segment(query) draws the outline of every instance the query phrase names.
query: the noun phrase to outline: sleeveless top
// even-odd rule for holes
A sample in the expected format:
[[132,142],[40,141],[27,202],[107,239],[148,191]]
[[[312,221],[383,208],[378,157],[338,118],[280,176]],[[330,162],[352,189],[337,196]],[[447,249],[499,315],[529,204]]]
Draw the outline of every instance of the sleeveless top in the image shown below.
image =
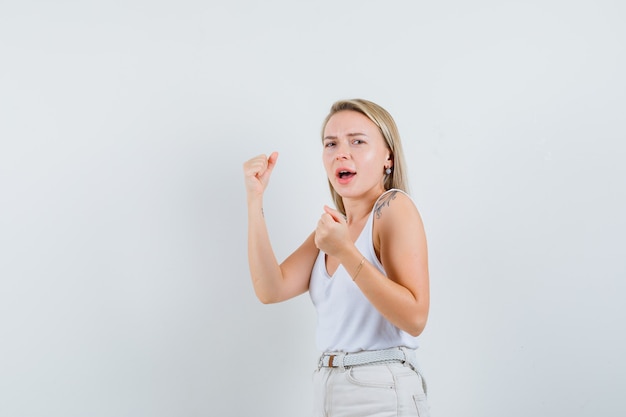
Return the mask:
[[[325,352],[356,352],[364,350],[376,350],[402,346],[413,349],[418,348],[418,338],[410,335],[397,327],[384,318],[365,296],[341,263],[333,276],[329,275],[326,266],[326,254],[320,251],[312,269],[309,287],[309,292],[317,313],[317,332],[316,339],[318,350]],[[383,267],[376,255],[373,242],[374,209],[379,200],[377,200],[355,245],[362,255],[381,272],[386,275]],[[402,190],[388,190],[379,197],[379,199],[388,192]]]

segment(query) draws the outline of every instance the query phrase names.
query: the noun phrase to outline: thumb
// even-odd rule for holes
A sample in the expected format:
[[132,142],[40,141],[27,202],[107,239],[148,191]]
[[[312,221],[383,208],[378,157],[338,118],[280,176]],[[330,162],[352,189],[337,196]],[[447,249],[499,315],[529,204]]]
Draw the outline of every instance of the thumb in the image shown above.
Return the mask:
[[330,207],[326,205],[324,205],[324,211],[332,217],[336,222],[341,223],[345,223],[345,219],[343,215],[337,210]]
[[279,153],[275,151],[269,156],[268,160],[267,171],[271,172],[275,166],[277,162],[278,157]]

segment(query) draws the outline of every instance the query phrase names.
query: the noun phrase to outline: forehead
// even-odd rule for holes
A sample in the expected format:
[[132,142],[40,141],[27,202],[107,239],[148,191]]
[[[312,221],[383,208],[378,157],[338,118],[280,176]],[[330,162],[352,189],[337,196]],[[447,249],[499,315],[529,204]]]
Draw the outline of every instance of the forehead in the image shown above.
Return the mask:
[[348,134],[361,133],[370,136],[378,135],[382,136],[377,126],[366,116],[359,112],[351,110],[342,110],[332,115],[328,121],[324,129],[324,137],[329,136],[337,137]]

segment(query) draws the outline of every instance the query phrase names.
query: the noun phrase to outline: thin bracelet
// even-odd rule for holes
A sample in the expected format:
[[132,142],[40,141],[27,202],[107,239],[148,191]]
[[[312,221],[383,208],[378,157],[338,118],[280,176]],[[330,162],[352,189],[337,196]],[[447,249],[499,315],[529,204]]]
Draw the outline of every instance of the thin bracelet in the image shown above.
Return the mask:
[[365,258],[364,255],[360,262],[353,277],[353,281],[355,281],[357,276],[361,270],[365,261]]

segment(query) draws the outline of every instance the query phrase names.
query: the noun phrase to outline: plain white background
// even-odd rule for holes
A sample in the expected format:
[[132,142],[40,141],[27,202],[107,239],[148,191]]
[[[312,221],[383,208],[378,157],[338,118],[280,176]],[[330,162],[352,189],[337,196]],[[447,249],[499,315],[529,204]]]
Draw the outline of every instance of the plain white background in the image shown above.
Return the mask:
[[245,197],[241,164],[252,155],[279,150],[280,158],[266,197],[265,211],[278,258],[284,258],[309,234],[330,197],[321,164],[320,125],[332,101],[359,96],[380,103],[394,115],[404,140],[412,193],[425,221],[430,249],[432,308],[419,356],[429,382],[432,416],[513,417],[532,415],[623,416],[626,379],[625,293],[626,131],[626,8],[622,1],[286,1],[5,1],[0,2],[0,417],[285,416],[308,415],[311,375],[318,352],[314,345],[315,313],[307,294],[280,305],[262,306],[254,297],[247,270]]

